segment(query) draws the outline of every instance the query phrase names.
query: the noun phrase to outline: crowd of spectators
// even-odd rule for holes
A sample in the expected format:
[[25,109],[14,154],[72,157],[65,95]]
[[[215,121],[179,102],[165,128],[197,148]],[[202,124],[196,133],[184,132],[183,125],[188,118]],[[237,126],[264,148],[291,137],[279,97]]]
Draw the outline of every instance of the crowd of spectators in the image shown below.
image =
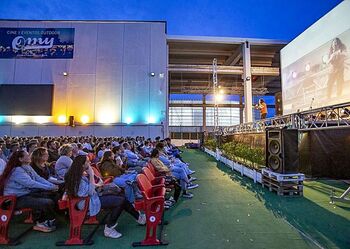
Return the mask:
[[[35,221],[33,229],[42,232],[53,232],[56,228],[56,218],[59,212],[57,204],[58,200],[73,197],[89,197],[89,215],[94,216],[99,214],[102,209],[108,213],[105,222],[104,235],[109,238],[118,238],[123,235],[116,230],[117,222],[120,215],[125,211],[133,217],[138,224],[144,225],[146,221],[145,215],[135,210],[133,205],[134,201],[143,198],[138,186],[136,178],[150,162],[159,175],[163,175],[171,185],[173,190],[164,204],[167,209],[175,206],[180,197],[185,198],[192,198],[193,194],[188,190],[198,188],[198,184],[192,183],[197,179],[192,175],[196,172],[191,170],[188,163],[184,162],[181,156],[182,151],[171,143],[171,139],[167,138],[163,140],[158,137],[154,139],[141,137],[97,137],[93,136],[73,137],[62,136],[58,137],[11,137],[5,136],[0,138],[0,195],[13,195],[17,196],[16,208],[32,208]],[[110,183],[106,184],[106,179],[111,179]]]

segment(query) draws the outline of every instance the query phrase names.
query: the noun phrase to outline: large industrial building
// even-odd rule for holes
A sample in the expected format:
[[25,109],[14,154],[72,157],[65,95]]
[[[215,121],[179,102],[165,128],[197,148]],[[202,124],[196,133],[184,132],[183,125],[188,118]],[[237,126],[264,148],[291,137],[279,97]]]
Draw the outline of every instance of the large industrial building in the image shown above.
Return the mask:
[[[236,38],[167,36],[165,22],[66,21],[13,21],[1,20],[0,24],[2,43],[0,63],[0,79],[2,99],[0,134],[17,136],[38,135],[87,135],[92,134],[100,136],[117,135],[143,135],[149,137],[170,135],[175,138],[197,139],[199,133],[211,130],[214,124],[213,77],[213,60],[217,59],[217,74],[223,97],[220,101],[218,110],[220,117],[219,126],[228,126],[255,120],[252,106],[258,97],[264,95],[268,101],[271,115],[274,115],[274,94],[281,91],[279,50],[287,43],[282,41]],[[45,40],[40,41],[39,34],[45,34],[41,37],[57,39],[58,44],[44,44]]]

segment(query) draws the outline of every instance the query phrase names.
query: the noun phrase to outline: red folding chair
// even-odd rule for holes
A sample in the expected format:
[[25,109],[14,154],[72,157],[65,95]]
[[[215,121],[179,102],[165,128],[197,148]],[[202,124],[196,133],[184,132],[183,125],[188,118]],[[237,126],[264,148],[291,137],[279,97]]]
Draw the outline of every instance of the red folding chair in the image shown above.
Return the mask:
[[165,184],[165,178],[161,176],[157,177],[154,175],[148,167],[144,167],[143,169],[143,173],[144,173],[151,183],[153,185]]
[[23,232],[16,237],[11,239],[8,234],[10,222],[12,218],[16,213],[20,214],[24,214],[28,216],[26,218],[24,222],[25,223],[29,224],[33,223],[32,214],[32,209],[28,208],[19,209],[17,210],[15,209],[16,203],[16,196],[0,196],[0,244],[3,245],[15,245],[19,244],[19,239],[25,235],[28,232],[32,230],[32,226],[31,226]]
[[[56,246],[61,246],[84,245],[91,245],[94,243],[92,237],[97,230],[99,226],[99,222],[97,221],[96,216],[88,217],[87,213],[89,205],[89,197],[78,197],[74,198],[70,198],[67,200],[59,200],[59,209],[63,210],[68,208],[69,212],[70,222],[70,231],[68,240],[56,242]],[[83,224],[93,225],[97,224],[93,231],[84,239],[82,239],[81,232]],[[84,202],[84,207],[81,209],[78,208],[78,204],[81,202]]]
[[135,201],[135,210],[142,210],[145,212],[147,221],[146,226],[146,235],[144,240],[140,242],[135,242],[132,244],[134,247],[139,246],[147,246],[166,245],[169,243],[157,238],[157,227],[160,223],[162,219],[164,211],[164,206],[165,194],[166,190],[163,184],[157,185],[152,185],[144,173],[137,176],[137,181],[141,191],[145,199]]

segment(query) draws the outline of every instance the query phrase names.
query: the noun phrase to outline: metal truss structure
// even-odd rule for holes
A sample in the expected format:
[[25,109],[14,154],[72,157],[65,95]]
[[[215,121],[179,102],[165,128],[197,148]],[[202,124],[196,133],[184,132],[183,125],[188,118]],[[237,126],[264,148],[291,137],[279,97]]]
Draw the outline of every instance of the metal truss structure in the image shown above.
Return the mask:
[[249,123],[245,123],[233,126],[221,128],[219,133],[222,135],[227,135],[239,133],[254,133],[265,132],[267,127],[285,127],[298,129],[303,131],[319,129],[324,129],[350,127],[350,102],[342,104],[329,106],[324,107],[287,115],[257,121]]

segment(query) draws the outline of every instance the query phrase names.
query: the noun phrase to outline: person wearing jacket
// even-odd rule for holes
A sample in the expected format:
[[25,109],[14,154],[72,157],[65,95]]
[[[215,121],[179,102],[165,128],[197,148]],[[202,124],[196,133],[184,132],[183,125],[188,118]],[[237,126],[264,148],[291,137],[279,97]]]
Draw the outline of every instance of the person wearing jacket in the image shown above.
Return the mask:
[[0,194],[7,196],[13,195],[17,197],[16,206],[17,209],[25,208],[29,208],[33,209],[34,219],[36,223],[32,229],[43,232],[51,232],[56,229],[55,222],[55,214],[54,209],[55,205],[54,200],[35,194],[40,191],[58,191],[58,186],[49,182],[37,174],[30,165],[30,155],[25,151],[14,151],[12,154],[7,164],[3,174],[0,178]]
[[[123,210],[125,210],[135,218],[139,224],[146,224],[146,216],[138,213],[131,204],[131,203],[127,201],[123,195],[105,195],[99,196],[96,191],[96,187],[93,169],[91,168],[89,159],[85,156],[79,155],[74,160],[70,168],[65,176],[65,186],[68,197],[90,197],[89,206],[89,215],[94,216],[98,214],[102,208],[108,211],[104,233],[105,237],[117,239],[123,235],[114,228],[117,226],[117,221]],[[82,208],[83,203],[78,203],[79,208]]]

